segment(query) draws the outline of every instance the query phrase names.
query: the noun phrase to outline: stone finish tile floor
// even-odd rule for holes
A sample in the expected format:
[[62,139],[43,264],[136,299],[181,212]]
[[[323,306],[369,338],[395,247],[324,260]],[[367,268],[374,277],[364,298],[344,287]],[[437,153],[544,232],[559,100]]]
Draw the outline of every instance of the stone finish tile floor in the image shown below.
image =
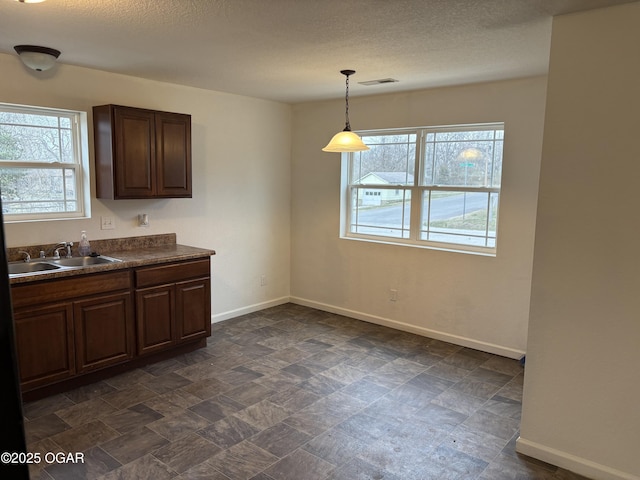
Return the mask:
[[84,452],[84,464],[36,464],[29,470],[33,479],[54,480],[170,479],[179,480],[400,480],[459,479],[500,480],[551,479],[573,480],[585,478],[515,453],[515,441],[518,436],[524,371],[517,361],[293,304],[286,304],[212,325],[214,330],[206,348],[25,405],[25,428],[30,452]]

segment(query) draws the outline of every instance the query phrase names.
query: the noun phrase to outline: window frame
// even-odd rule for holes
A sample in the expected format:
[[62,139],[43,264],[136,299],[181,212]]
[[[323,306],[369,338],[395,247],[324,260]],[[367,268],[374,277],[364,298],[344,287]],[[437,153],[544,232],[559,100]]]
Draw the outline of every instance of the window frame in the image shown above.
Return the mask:
[[[16,223],[59,220],[67,220],[91,218],[89,153],[88,138],[87,113],[82,111],[26,105],[0,103],[0,110],[4,112],[21,113],[33,115],[53,115],[70,119],[71,125],[71,139],[74,162],[5,161],[0,159],[0,169],[11,169],[56,170],[61,171],[64,177],[66,170],[73,170],[75,177],[74,187],[76,191],[75,201],[78,207],[76,211],[41,212],[27,213],[13,213],[5,212],[3,215],[5,223]],[[67,202],[65,197],[61,202]]]
[[[430,133],[480,131],[502,131],[502,159],[504,159],[504,122],[490,122],[486,123],[434,126],[356,131],[361,137],[371,136],[416,135],[413,184],[358,184],[351,178],[352,170],[351,166],[358,152],[343,153],[341,157],[340,224],[340,238],[344,239],[431,249],[496,257],[498,242],[498,230],[501,190],[502,166],[498,186],[463,186],[426,184],[424,180],[426,135]],[[494,246],[485,246],[420,239],[424,229],[421,224],[424,217],[429,230],[427,215],[431,209],[431,198],[427,203],[427,214],[423,216],[423,194],[448,191],[479,193],[487,193],[487,213],[491,215],[491,210],[495,206],[495,238],[489,235],[489,218],[483,239],[494,239]],[[359,189],[365,191],[372,188],[379,190],[400,190],[410,195],[409,234],[407,238],[400,236],[389,236],[352,232],[352,199],[355,191]],[[400,231],[406,229],[404,223],[396,228]],[[492,207],[492,195],[498,196]],[[495,147],[496,138],[492,140]],[[407,166],[407,173],[411,168]]]

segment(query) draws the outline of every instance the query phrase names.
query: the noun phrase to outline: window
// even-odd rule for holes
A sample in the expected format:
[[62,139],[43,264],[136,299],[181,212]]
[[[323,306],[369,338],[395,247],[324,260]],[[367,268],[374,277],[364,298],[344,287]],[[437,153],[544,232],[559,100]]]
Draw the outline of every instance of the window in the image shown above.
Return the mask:
[[348,153],[343,156],[343,208],[342,237],[488,254],[494,255],[496,251],[498,211],[503,153],[504,125],[500,123],[381,131],[360,132],[364,143],[370,147],[369,151]]
[[0,104],[0,191],[5,222],[79,218],[90,217],[89,204],[89,181],[86,113],[80,112],[16,105]]

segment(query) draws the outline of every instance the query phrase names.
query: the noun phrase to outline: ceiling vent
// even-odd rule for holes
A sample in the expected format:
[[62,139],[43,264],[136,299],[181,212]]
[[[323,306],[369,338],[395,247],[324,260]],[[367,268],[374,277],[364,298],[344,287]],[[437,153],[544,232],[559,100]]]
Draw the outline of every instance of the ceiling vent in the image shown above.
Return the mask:
[[394,83],[399,81],[399,80],[392,78],[386,78],[382,79],[372,80],[370,81],[358,82],[359,84],[367,86],[377,85],[381,84]]

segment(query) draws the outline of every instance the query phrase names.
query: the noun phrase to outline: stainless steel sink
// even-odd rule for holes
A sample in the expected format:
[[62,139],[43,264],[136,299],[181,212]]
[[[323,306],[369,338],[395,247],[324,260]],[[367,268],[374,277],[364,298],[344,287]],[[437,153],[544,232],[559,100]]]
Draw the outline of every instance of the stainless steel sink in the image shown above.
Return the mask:
[[53,260],[48,260],[46,261],[52,264],[68,267],[84,267],[94,265],[98,265],[116,263],[123,261],[112,257],[100,256],[92,257],[88,256],[86,257],[82,257],[64,258]]
[[57,259],[49,258],[34,260],[27,262],[9,262],[8,267],[9,276],[21,276],[34,275],[46,273],[56,270],[64,270],[88,268],[93,266],[117,263],[123,261],[116,258],[102,256],[94,257],[81,257],[63,258]]
[[8,264],[8,271],[10,275],[15,274],[25,274],[43,272],[59,269],[60,267],[56,265],[48,263],[42,262],[32,262],[28,263],[24,262],[12,262]]

